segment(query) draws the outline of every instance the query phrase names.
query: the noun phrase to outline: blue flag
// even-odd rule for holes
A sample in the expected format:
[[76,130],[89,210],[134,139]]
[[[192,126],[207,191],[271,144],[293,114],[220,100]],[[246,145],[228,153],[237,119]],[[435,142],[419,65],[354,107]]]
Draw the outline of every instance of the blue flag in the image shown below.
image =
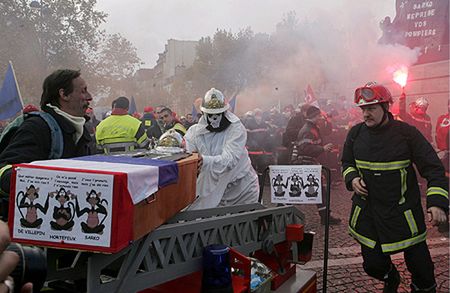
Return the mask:
[[22,110],[23,106],[18,86],[15,77],[12,65],[10,62],[4,79],[3,84],[0,90],[0,120],[5,120],[13,117]]
[[136,111],[137,113],[137,109],[134,97],[132,95],[131,99],[128,113],[131,115],[133,115]]
[[198,113],[196,108],[195,105],[192,105],[192,112],[191,112],[193,120],[196,121],[197,121],[197,115]]
[[237,95],[235,95],[231,100],[230,98],[229,105],[230,107],[230,111],[234,113],[235,112],[236,102]]

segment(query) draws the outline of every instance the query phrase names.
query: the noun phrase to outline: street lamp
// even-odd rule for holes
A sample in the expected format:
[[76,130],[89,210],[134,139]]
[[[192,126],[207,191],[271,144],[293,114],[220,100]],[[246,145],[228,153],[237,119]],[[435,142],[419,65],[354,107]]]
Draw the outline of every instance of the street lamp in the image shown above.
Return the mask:
[[50,10],[49,5],[44,3],[45,2],[41,1],[34,0],[30,2],[29,6],[33,9],[39,9],[39,13],[41,17],[49,14]]
[[42,8],[42,4],[38,1],[34,0],[30,3],[30,7],[33,8],[38,8],[38,9]]
[[48,26],[44,20],[45,17],[51,16],[51,10],[48,4],[44,3],[44,1],[42,0],[40,1],[34,0],[30,2],[29,6],[34,10],[38,11],[37,16],[38,14],[38,21],[37,23],[39,27],[40,28],[36,29],[38,35],[40,35],[40,41],[42,48],[43,54],[48,58],[52,55],[56,54],[56,52],[50,49],[49,46],[46,34],[48,30]]

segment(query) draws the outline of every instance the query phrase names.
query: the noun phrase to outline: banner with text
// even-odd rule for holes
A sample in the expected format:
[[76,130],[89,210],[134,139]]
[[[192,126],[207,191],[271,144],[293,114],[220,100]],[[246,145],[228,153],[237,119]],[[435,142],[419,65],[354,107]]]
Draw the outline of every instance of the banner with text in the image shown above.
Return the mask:
[[418,0],[396,0],[396,15],[392,23],[388,16],[380,24],[383,34],[380,43],[398,43],[413,48],[419,47],[421,50],[421,55],[418,63],[423,63],[432,62],[449,59],[449,0],[430,1]]
[[62,242],[81,245],[88,245],[104,247],[109,247],[111,238],[111,218],[113,202],[113,175],[49,170],[18,167],[16,176],[15,213],[13,231],[13,237],[19,239],[54,242],[58,243]]

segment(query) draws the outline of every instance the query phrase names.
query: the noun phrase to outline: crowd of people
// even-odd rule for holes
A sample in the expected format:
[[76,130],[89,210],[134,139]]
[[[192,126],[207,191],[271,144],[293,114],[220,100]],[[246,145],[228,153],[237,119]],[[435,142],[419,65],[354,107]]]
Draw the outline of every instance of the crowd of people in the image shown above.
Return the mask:
[[[426,243],[426,226],[420,199],[420,190],[415,170],[427,180],[427,212],[434,225],[448,223],[448,180],[445,176],[444,165],[448,173],[448,136],[450,123],[448,113],[438,117],[435,130],[435,142],[432,141],[431,121],[427,113],[428,101],[424,98],[417,99],[410,107],[410,112],[406,111],[406,98],[403,94],[399,102],[399,111],[393,115],[390,111],[392,96],[384,86],[372,82],[355,90],[354,101],[356,105],[351,111],[340,101],[328,101],[322,105],[302,104],[296,110],[293,106],[265,111],[255,109],[246,113],[240,118],[232,112],[222,92],[213,88],[204,95],[200,109],[201,115],[195,118],[189,113],[180,117],[167,106],[145,106],[143,114],[129,115],[129,98],[119,97],[112,102],[111,111],[101,121],[97,120],[91,105],[92,97],[79,71],[66,69],[55,71],[44,80],[39,110],[47,114],[34,114],[38,108],[27,107],[14,129],[6,131],[0,140],[0,206],[3,216],[7,215],[12,164],[25,163],[40,160],[78,157],[96,153],[108,154],[154,147],[162,135],[172,132],[183,138],[183,147],[189,152],[198,152],[197,198],[188,209],[200,209],[258,202],[260,192],[261,176],[268,164],[327,165],[332,171],[333,184],[343,183],[349,191],[354,192],[348,231],[361,245],[365,271],[371,276],[385,282],[385,292],[396,292],[399,282],[399,274],[390,259],[390,254],[403,251],[412,279],[412,292],[434,292],[435,284],[432,261]],[[7,278],[15,261],[8,256],[0,259],[0,286],[8,286]],[[0,225],[0,254],[9,241],[8,232]],[[321,223],[325,225],[325,203],[318,206]],[[330,216],[330,225],[339,225],[341,220]],[[357,107],[361,108],[362,116],[358,112]]]

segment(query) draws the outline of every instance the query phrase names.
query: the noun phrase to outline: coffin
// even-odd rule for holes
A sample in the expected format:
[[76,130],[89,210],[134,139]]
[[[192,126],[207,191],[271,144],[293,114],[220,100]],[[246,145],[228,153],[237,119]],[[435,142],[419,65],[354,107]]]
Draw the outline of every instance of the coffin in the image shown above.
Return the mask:
[[10,196],[9,217],[9,226],[13,241],[20,243],[41,246],[107,253],[114,253],[120,251],[134,241],[149,233],[195,200],[195,193],[198,155],[194,154],[186,158],[176,162],[143,158],[134,158],[123,156],[92,156],[69,159],[38,161],[27,164],[18,164],[13,166]]

